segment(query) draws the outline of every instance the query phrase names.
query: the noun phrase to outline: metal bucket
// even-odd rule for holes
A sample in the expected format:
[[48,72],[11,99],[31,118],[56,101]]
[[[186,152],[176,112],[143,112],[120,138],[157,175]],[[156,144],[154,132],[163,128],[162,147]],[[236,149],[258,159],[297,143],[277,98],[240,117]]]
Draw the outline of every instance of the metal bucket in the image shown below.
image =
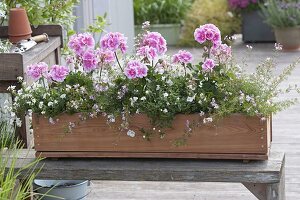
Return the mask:
[[88,187],[90,184],[88,180],[45,180],[35,179],[34,182],[34,189],[36,193],[38,193],[39,197],[43,197],[42,200],[85,200],[88,194]]

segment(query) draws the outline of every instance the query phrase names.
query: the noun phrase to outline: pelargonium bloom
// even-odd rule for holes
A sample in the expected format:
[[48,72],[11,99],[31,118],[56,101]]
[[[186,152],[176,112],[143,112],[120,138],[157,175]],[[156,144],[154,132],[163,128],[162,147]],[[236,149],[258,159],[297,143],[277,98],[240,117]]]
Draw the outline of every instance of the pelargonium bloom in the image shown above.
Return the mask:
[[132,60],[128,62],[126,68],[124,70],[125,75],[130,79],[138,78],[142,78],[147,76],[148,69],[146,65],[142,63],[138,60]]
[[100,47],[105,50],[108,49],[114,52],[116,52],[119,48],[123,54],[125,53],[128,47],[127,46],[127,37],[125,37],[122,33],[116,32],[110,32],[102,37],[100,41]]
[[213,59],[206,59],[202,65],[202,69],[205,71],[212,71],[215,66],[215,63]]
[[63,82],[68,74],[69,74],[70,71],[68,67],[65,66],[53,65],[50,70],[50,75],[52,79],[53,80],[59,82]]
[[142,46],[144,47],[140,47],[137,51],[137,55],[141,56],[146,57],[150,60],[154,60],[158,55],[157,54],[157,50],[155,48],[147,46]]
[[222,44],[218,46],[211,49],[211,54],[215,56],[219,61],[221,63],[226,63],[230,58],[231,60],[232,54],[232,52],[231,47],[226,44]]
[[97,68],[97,64],[98,64],[97,58],[94,52],[95,51],[90,50],[88,51],[87,51],[83,54],[82,58],[83,68],[86,72],[90,72],[95,69]]
[[100,63],[103,64],[110,64],[114,62],[115,62],[115,56],[113,51],[107,49],[107,50],[98,49],[96,52],[96,53],[99,57]]
[[75,34],[71,36],[69,41],[68,43],[68,47],[72,50],[73,50],[76,55],[81,56],[86,51],[90,49],[93,49],[95,45],[95,42],[93,36],[89,33],[82,33],[80,34]]
[[173,63],[177,63],[186,64],[191,62],[193,58],[192,54],[189,52],[185,50],[179,50],[178,53],[172,56],[172,61]]
[[194,35],[195,40],[201,44],[202,44],[207,41],[211,41],[212,42],[214,46],[219,46],[217,45],[221,44],[221,35],[220,31],[215,25],[211,24],[206,24],[201,26],[195,30]]
[[160,55],[164,55],[167,50],[167,45],[166,41],[160,33],[156,32],[147,32],[149,33],[145,34],[141,43],[141,46],[138,48],[141,48],[147,46],[148,46],[150,50],[151,46],[154,50],[155,49],[157,54]]
[[46,63],[42,62],[39,63],[35,64],[34,64],[27,67],[27,75],[35,81],[36,81],[44,76],[45,77],[47,76],[48,70],[48,65]]

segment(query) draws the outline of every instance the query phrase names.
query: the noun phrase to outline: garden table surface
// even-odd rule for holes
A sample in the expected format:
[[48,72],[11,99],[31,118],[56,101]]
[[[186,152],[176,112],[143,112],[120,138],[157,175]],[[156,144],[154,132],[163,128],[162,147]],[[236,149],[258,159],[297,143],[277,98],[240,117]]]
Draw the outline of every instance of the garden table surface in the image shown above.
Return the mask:
[[[285,200],[285,190],[284,173],[285,157],[284,153],[271,152],[269,160],[263,161],[251,161],[246,163],[240,160],[208,160],[186,159],[146,159],[92,158],[76,158],[44,159],[36,166],[37,170],[41,170],[37,176],[40,179],[69,179],[80,180],[84,179],[91,180],[107,180],[130,181],[163,181],[186,182],[230,182],[241,183],[259,199],[264,200]],[[21,150],[16,167],[17,170],[35,159],[34,150]],[[19,177],[22,179],[26,172]]]

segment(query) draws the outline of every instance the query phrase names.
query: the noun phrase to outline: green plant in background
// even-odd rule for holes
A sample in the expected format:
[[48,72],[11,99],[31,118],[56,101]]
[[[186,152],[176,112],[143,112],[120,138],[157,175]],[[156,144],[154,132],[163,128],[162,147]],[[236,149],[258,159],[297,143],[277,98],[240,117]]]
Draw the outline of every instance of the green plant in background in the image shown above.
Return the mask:
[[[41,159],[35,159],[34,161],[30,162],[20,169],[16,169],[18,159],[22,146],[20,142],[12,139],[11,131],[7,129],[8,126],[4,122],[0,122],[0,136],[1,134],[0,140],[1,144],[0,161],[0,200],[23,200],[28,198],[32,195],[30,191],[31,186],[36,175],[39,171],[35,168],[37,164]],[[21,185],[18,181],[19,177],[22,173],[22,178],[23,180]]]
[[12,47],[12,43],[9,42],[9,40],[1,40],[0,38],[0,53],[6,53],[10,52],[10,48]]
[[262,13],[266,19],[266,23],[273,27],[278,28],[291,27],[295,27],[300,26],[300,1],[298,0],[267,0],[265,4],[260,4],[260,6]]
[[180,45],[189,46],[195,46],[198,44],[193,39],[193,35],[194,31],[198,26],[200,24],[210,23],[214,24],[218,26],[223,35],[223,39],[226,36],[230,36],[240,31],[241,21],[240,17],[236,17],[234,13],[230,12],[229,7],[227,0],[195,0],[190,10],[185,18],[184,23],[182,34],[181,33]]
[[146,21],[150,21],[152,25],[153,24],[177,24],[181,23],[182,20],[190,7],[192,0],[134,0],[134,13],[135,25],[139,25]]

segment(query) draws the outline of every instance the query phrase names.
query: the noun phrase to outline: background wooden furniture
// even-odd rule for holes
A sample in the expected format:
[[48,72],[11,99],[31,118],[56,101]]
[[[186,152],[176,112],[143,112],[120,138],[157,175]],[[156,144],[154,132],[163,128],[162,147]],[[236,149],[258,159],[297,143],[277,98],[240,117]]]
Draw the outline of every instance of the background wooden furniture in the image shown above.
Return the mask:
[[[38,35],[43,33],[47,33],[49,37],[49,42],[45,43],[45,42],[40,43],[35,46],[22,54],[18,53],[0,53],[0,93],[7,93],[7,87],[11,85],[16,85],[18,88],[19,86],[17,79],[19,76],[23,77],[26,82],[27,78],[25,74],[26,67],[31,64],[41,62],[45,62],[49,65],[58,64],[60,63],[60,49],[63,45],[62,28],[60,25],[41,25],[36,28],[32,27],[33,32],[32,34],[33,36]],[[27,144],[26,126],[22,126],[17,132],[17,135],[23,140],[25,147]],[[8,38],[8,26],[0,26],[0,38]],[[25,117],[23,117],[23,125],[25,120]]]
[[[41,171],[36,177],[40,179],[89,180],[107,180],[130,181],[169,181],[192,182],[236,182],[241,183],[260,200],[285,200],[285,173],[285,155],[281,153],[270,152],[269,160],[263,161],[252,161],[248,163],[244,163],[240,161],[218,160],[173,159],[98,159],[94,158],[82,159],[84,158],[76,159],[75,158],[52,160],[54,159],[45,159],[40,162],[36,169]],[[19,158],[15,168],[19,169],[35,159],[35,151],[31,150],[24,150]],[[19,179],[27,175],[25,170]]]

